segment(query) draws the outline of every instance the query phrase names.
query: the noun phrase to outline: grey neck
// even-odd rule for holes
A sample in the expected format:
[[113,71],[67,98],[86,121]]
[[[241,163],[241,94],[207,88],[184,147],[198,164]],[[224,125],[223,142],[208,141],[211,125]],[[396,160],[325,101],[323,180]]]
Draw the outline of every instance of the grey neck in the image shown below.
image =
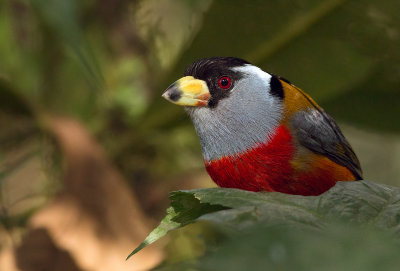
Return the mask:
[[248,73],[244,78],[237,82],[229,97],[222,99],[215,108],[201,107],[200,108],[188,107],[186,109],[192,120],[199,137],[204,159],[207,161],[215,160],[225,156],[233,156],[245,152],[259,144],[267,142],[271,139],[280,120],[282,113],[282,105],[280,100],[269,93],[269,83],[271,76],[254,66],[249,65],[244,67],[238,68],[241,72]]

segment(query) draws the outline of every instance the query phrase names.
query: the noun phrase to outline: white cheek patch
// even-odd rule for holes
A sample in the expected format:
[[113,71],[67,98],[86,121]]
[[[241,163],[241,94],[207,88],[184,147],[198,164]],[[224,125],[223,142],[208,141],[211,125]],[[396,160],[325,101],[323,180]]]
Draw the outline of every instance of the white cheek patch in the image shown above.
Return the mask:
[[249,76],[247,77],[257,77],[261,79],[262,81],[267,82],[268,87],[269,87],[269,83],[271,79],[272,75],[268,74],[270,73],[265,72],[259,68],[255,66],[249,64],[241,67],[237,67],[232,69],[234,71],[240,72]]
[[187,108],[187,111],[191,117],[197,132],[199,136],[204,158],[208,161],[214,160],[226,156],[236,155],[254,147],[258,144],[267,142],[272,138],[276,128],[280,122],[282,114],[282,104],[279,99],[270,94],[270,85],[271,75],[252,65],[246,65],[232,70],[243,73],[243,78],[236,82],[229,97],[222,99],[215,108]]

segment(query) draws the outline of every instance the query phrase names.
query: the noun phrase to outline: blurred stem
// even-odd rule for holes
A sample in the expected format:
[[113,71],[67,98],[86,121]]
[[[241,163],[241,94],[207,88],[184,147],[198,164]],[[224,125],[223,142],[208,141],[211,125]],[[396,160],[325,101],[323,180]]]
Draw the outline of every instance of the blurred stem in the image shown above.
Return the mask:
[[9,165],[7,165],[7,168],[1,172],[0,173],[0,184],[2,180],[3,179],[14,172],[14,171],[18,169],[26,162],[31,158],[36,155],[40,152],[39,150],[35,150],[28,153],[13,163]]
[[290,43],[290,42],[298,37],[319,21],[335,10],[348,0],[326,0],[328,1],[323,1],[317,6],[301,16],[296,17],[290,22],[287,25],[284,29],[275,34],[274,38],[267,41],[263,43],[256,48],[249,54],[246,57],[249,61],[255,64],[264,62],[265,60]]

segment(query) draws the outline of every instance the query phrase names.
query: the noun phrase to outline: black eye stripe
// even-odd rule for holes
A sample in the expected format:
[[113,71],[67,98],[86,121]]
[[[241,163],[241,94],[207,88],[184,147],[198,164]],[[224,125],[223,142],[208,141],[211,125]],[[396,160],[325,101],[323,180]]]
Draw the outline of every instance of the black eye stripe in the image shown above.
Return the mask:
[[[230,90],[234,87],[235,83],[243,77],[243,74],[234,70],[234,68],[244,66],[250,64],[250,63],[244,60],[236,58],[228,57],[213,57],[199,60],[193,63],[188,67],[186,69],[184,75],[187,76],[192,76],[197,79],[203,80],[207,83],[211,96],[211,97],[208,103],[208,108],[213,108],[217,106],[220,100],[227,98],[231,94]],[[220,82],[221,77],[228,77],[230,82],[226,83],[226,81]]]

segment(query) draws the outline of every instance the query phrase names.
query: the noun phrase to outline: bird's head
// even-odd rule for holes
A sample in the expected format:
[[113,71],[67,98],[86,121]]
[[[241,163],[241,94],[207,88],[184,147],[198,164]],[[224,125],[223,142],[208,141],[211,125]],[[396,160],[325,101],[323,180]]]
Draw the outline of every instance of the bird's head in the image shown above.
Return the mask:
[[282,118],[282,100],[284,95],[281,83],[277,77],[263,71],[259,68],[242,59],[231,57],[213,57],[196,61],[186,68],[183,77],[168,87],[162,96],[171,102],[185,107],[193,121],[201,142],[204,158],[208,160],[218,159],[223,156],[232,155],[245,151],[255,145],[266,141],[273,136],[273,132],[278,125]]

